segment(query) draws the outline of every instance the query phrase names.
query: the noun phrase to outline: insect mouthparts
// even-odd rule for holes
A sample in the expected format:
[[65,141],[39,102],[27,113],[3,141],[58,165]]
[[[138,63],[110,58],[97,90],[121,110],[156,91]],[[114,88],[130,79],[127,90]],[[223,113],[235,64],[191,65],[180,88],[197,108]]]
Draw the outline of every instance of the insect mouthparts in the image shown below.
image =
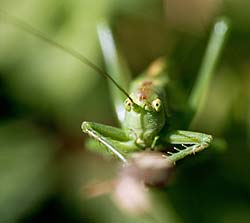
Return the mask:
[[133,110],[138,113],[143,109],[138,105],[135,103],[133,103],[132,106]]

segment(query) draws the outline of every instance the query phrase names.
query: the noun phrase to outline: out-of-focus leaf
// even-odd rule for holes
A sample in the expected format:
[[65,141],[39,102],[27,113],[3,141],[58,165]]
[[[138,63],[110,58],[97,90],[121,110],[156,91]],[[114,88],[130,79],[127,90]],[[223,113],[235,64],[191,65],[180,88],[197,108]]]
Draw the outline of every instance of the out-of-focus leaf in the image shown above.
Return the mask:
[[[12,26],[1,17],[0,22],[0,74],[1,78],[10,90],[12,96],[22,103],[38,110],[46,114],[54,114],[55,119],[67,128],[73,128],[72,125],[80,122],[80,118],[87,118],[92,112],[93,108],[88,106],[90,98],[89,94],[97,94],[101,88],[97,88],[93,91],[96,85],[97,79],[105,83],[105,79],[101,79],[99,75],[87,66],[76,59],[46,43]],[[95,63],[100,64],[98,60],[98,44],[96,36],[96,24],[107,12],[110,1],[101,1],[97,3],[91,0],[81,1],[72,1],[66,0],[62,1],[52,0],[39,1],[27,0],[22,1],[21,5],[19,1],[7,1],[1,0],[1,8],[10,14],[20,18],[44,33],[50,38],[55,40],[63,45],[68,46],[78,51]],[[102,106],[102,104],[97,103],[96,106]]]
[[0,222],[12,222],[19,219],[24,213],[31,209],[32,209],[48,196],[52,189],[55,178],[55,174],[54,157],[57,145],[50,137],[46,137],[35,128],[23,122],[18,122],[14,123],[6,124],[0,126],[0,205]]

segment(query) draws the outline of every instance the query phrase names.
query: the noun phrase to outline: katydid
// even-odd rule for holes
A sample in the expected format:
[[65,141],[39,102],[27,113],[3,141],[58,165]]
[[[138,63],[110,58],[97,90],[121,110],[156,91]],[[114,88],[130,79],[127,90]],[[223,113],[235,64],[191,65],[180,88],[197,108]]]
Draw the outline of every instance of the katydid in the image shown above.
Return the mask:
[[[119,61],[119,57],[110,28],[105,23],[98,26],[98,35],[108,71],[111,76],[123,84],[122,88],[129,91],[129,96],[124,100],[123,94],[114,85],[110,85],[117,118],[122,128],[116,128],[92,122],[82,122],[82,131],[102,144],[122,161],[126,163],[128,155],[136,151],[148,150],[161,150],[170,144],[176,145],[181,144],[184,148],[180,150],[174,147],[177,152],[171,153],[166,158],[173,162],[183,158],[188,155],[201,151],[208,147],[212,141],[212,136],[208,134],[184,130],[179,130],[171,129],[166,92],[170,82],[164,65],[164,61],[159,59],[152,63],[150,67],[137,78],[130,83],[123,80],[129,79],[123,76],[122,65]],[[228,24],[226,19],[222,18],[215,23],[202,64],[198,77],[186,105],[186,110],[183,115],[191,118],[187,121],[192,122],[192,117],[195,113],[202,103],[207,90],[219,56],[223,46],[228,29]]]
[[[204,133],[176,129],[171,128],[171,118],[168,106],[166,91],[171,84],[165,68],[163,60],[156,60],[145,72],[129,83],[128,79],[119,58],[118,52],[109,26],[103,23],[98,26],[98,35],[108,72],[103,70],[77,51],[66,47],[54,41],[38,30],[18,18],[12,16],[5,12],[0,11],[0,15],[4,17],[8,22],[14,25],[69,54],[91,68],[110,81],[110,86],[111,94],[120,128],[113,127],[97,123],[84,121],[81,126],[83,132],[87,134],[103,145],[110,152],[126,164],[129,155],[139,151],[148,150],[163,150],[170,145],[182,145],[183,149],[175,148],[176,152],[172,153],[166,154],[166,159],[175,162],[189,155],[205,149],[212,143],[212,136]],[[202,64],[199,74],[189,98],[185,104],[186,109],[183,113],[183,116],[188,117],[188,123],[192,121],[192,117],[203,101],[213,74],[228,31],[229,26],[226,19],[222,18],[215,23]]]

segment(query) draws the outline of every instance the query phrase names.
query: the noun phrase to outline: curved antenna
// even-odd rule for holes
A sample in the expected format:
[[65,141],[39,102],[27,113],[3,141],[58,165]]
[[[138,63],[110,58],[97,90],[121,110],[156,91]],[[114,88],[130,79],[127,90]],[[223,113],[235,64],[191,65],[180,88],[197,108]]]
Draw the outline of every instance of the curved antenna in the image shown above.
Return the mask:
[[1,9],[0,10],[0,15],[1,15],[8,20],[6,21],[15,26],[32,35],[48,43],[70,55],[75,58],[79,60],[83,63],[91,68],[102,76],[110,80],[119,90],[135,104],[133,100],[125,90],[107,73],[87,58],[77,51],[71,48],[64,46],[61,44],[53,40],[48,37],[43,33],[22,20],[14,16],[13,16]]

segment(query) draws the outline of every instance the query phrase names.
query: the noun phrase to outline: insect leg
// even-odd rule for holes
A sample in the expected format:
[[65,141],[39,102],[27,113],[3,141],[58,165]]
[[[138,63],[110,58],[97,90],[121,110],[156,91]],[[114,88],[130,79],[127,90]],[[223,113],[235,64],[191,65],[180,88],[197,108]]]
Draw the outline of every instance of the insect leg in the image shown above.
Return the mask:
[[196,112],[202,105],[207,93],[211,79],[213,74],[220,55],[229,29],[229,24],[226,18],[220,18],[215,24],[213,28],[204,57],[202,63],[201,67],[199,71],[198,76],[191,93],[189,99],[188,103],[191,108],[192,112]]
[[178,152],[171,154],[170,159],[174,162],[187,156],[203,150],[209,146],[211,144],[212,140],[212,136],[207,134],[196,132],[180,130],[173,130],[175,131],[171,131],[160,139],[164,141],[171,144],[180,144],[186,149],[179,150]]
[[[121,87],[127,90],[129,82],[131,78],[131,76],[127,66],[116,47],[112,32],[109,26],[104,22],[99,24],[97,29],[98,31],[98,35],[102,51],[107,69],[108,72],[114,80],[115,79],[121,86]],[[124,120],[125,110],[123,105],[124,99],[125,101],[124,94],[120,91],[111,83],[109,83],[109,87],[111,92],[111,95],[118,121],[119,121],[121,125]]]
[[[117,128],[105,125],[92,122],[83,122],[81,127],[84,133],[88,134],[88,135],[96,140],[106,147],[108,151],[112,153],[116,156],[122,161],[126,163],[127,161],[124,155],[120,150],[126,148],[126,142],[128,148],[131,141],[132,143],[130,136],[124,130]],[[120,143],[122,145],[123,143],[123,147],[119,148]]]

